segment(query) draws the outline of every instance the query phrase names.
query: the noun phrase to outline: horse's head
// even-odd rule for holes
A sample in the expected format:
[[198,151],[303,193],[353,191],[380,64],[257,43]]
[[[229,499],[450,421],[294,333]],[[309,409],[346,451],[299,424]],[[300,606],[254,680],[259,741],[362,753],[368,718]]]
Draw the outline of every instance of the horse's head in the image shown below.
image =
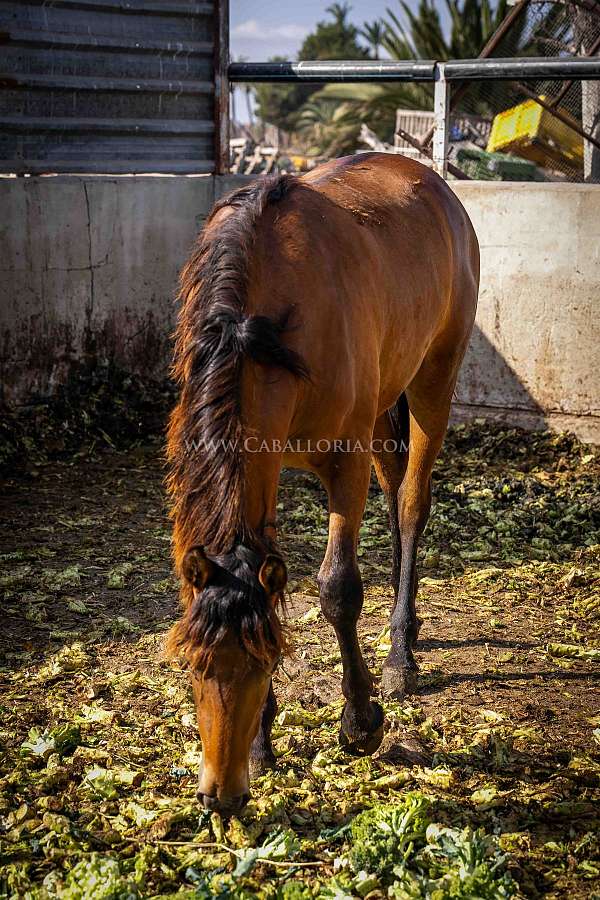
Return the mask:
[[251,744],[258,731],[263,706],[268,692],[271,676],[284,649],[284,639],[276,608],[283,594],[287,578],[285,563],[278,555],[270,554],[262,557],[240,544],[228,555],[209,558],[201,547],[196,547],[187,552],[181,564],[181,573],[186,585],[188,597],[183,617],[173,628],[169,642],[171,652],[184,654],[191,671],[196,712],[203,751],[198,796],[205,807],[227,813],[238,812],[249,798],[249,757]]

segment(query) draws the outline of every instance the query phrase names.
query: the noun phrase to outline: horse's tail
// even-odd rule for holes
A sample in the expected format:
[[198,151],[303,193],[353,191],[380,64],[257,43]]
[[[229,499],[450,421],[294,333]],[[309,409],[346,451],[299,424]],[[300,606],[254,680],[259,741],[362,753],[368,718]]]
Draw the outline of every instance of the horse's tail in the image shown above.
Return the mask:
[[410,428],[410,421],[408,401],[405,393],[403,392],[395,403],[388,411],[389,419],[396,443],[396,452],[400,454],[408,454],[409,450]]

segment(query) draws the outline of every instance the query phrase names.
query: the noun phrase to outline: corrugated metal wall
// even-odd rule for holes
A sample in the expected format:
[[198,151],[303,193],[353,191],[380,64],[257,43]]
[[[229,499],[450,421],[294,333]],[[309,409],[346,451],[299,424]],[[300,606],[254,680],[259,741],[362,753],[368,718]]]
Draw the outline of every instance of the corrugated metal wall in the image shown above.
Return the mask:
[[219,4],[184,0],[40,0],[0,1],[0,171],[20,173],[203,173],[215,170],[215,58],[219,59]]

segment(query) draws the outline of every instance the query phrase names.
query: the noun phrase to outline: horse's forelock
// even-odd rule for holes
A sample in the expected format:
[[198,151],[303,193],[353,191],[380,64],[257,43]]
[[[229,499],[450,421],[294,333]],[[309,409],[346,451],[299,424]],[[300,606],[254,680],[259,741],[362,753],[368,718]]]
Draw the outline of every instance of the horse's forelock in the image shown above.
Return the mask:
[[238,544],[231,553],[215,559],[217,574],[215,580],[196,595],[190,591],[182,618],[171,629],[167,644],[168,656],[182,657],[194,673],[201,675],[205,673],[216,650],[226,637],[237,636],[242,647],[261,667],[268,668],[275,658],[286,651],[287,645],[284,628],[270,598],[261,587],[258,577],[260,558],[253,550]]

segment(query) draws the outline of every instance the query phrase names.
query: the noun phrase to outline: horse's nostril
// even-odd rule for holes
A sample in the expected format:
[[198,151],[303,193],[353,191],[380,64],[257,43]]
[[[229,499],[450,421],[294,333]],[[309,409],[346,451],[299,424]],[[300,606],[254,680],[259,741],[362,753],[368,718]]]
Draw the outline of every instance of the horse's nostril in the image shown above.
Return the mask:
[[240,811],[246,806],[250,797],[248,793],[229,798],[222,798],[205,794],[198,790],[197,798],[202,804],[205,809],[214,810],[226,815],[230,815]]
[[219,804],[219,799],[215,796],[211,796],[198,791],[197,797],[200,801],[205,809],[214,809],[218,808]]

